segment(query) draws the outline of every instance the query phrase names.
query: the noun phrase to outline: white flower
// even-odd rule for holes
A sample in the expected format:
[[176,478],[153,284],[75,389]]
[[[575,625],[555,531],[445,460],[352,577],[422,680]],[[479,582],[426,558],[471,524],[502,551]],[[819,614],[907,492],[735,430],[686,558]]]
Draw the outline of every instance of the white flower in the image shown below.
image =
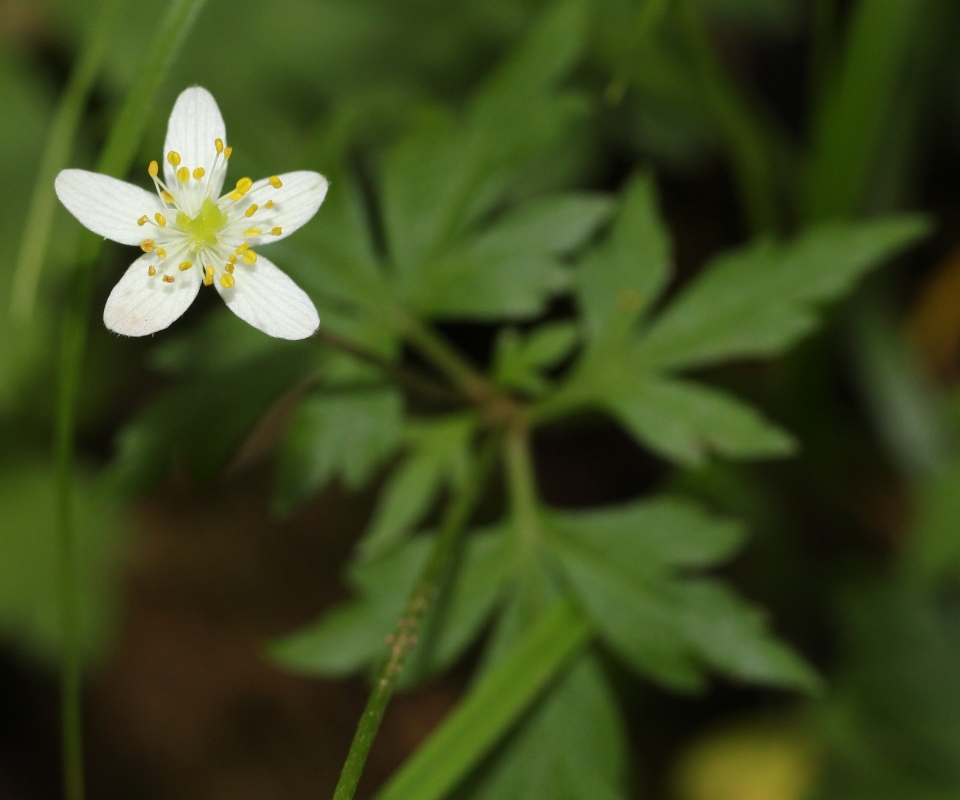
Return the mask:
[[124,335],[143,336],[166,328],[186,311],[203,285],[214,285],[231,311],[251,325],[272,336],[287,339],[308,338],[319,326],[319,317],[311,300],[286,274],[257,252],[261,246],[288,236],[312,218],[327,195],[328,181],[317,172],[297,171],[254,182],[246,176],[237,182],[236,188],[220,197],[232,148],[226,146],[225,124],[213,96],[198,86],[181,92],[170,116],[165,143],[164,181],[160,180],[157,161],[151,162],[149,169],[157,194],[108,176],[76,169],[63,170],[54,183],[59,200],[87,229],[121,244],[139,245],[145,254],[132,264],[110,294],[103,315],[108,329]]

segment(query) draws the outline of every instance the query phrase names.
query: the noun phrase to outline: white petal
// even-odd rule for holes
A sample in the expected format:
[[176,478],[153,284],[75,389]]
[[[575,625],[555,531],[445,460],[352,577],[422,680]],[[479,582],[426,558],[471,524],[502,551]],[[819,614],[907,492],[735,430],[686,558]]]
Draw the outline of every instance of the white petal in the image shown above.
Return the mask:
[[156,212],[163,210],[163,205],[157,195],[132,184],[105,175],[77,169],[68,169],[60,172],[55,181],[55,191],[62,204],[88,229],[108,239],[127,245],[137,245],[147,238],[155,238],[156,228],[152,225],[141,227],[136,222],[145,214],[152,220]]
[[117,333],[128,336],[143,336],[165,329],[184,313],[196,297],[202,281],[202,269],[195,266],[187,271],[179,271],[174,263],[171,274],[176,277],[173,283],[163,282],[160,274],[149,276],[148,271],[149,264],[156,262],[156,256],[144,255],[132,264],[111,292],[104,310],[104,322],[107,328]]
[[[239,217],[238,232],[255,226],[264,232],[250,244],[267,244],[287,237],[308,222],[316,213],[325,198],[329,185],[327,179],[319,173],[308,171],[298,171],[279,175],[282,184],[280,189],[274,189],[268,178],[257,181],[242,201],[236,205],[236,213],[242,215],[253,202],[259,206],[252,218]],[[276,227],[281,228],[281,234],[274,236],[269,232]],[[273,200],[273,207],[266,208],[267,202]]]
[[235,285],[228,289],[223,287],[219,280],[215,280],[216,288],[232,312],[249,324],[273,337],[292,340],[304,339],[312,335],[319,326],[319,316],[310,298],[289,277],[266,258],[260,255],[254,265],[249,265],[241,260],[234,272]]
[[[163,154],[164,171],[168,186],[176,185],[175,169],[167,159],[167,154],[172,150],[181,156],[180,166],[186,166],[191,172],[201,166],[206,172],[205,180],[211,179],[212,167],[217,153],[214,141],[219,138],[226,142],[225,124],[216,102],[210,92],[199,86],[184,90],[179,96],[174,106],[169,119]],[[221,192],[224,172],[220,172],[218,181],[208,195],[216,198]]]

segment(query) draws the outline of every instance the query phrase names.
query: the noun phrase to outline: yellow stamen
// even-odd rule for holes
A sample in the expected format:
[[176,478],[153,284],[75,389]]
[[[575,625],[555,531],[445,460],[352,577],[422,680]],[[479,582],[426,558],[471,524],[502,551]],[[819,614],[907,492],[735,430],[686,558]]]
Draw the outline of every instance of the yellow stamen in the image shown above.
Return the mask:
[[282,182],[278,176],[274,175],[275,176],[270,177],[269,182],[276,190],[282,187]]
[[180,263],[178,268],[182,271],[186,271],[192,267],[192,261],[188,260]]
[[155,241],[151,239],[145,239],[141,244],[141,249],[145,252],[150,252],[154,250],[155,246]]
[[265,203],[265,207],[269,209],[273,207],[274,206],[274,202],[273,200],[269,200]]
[[228,161],[232,154],[234,148],[227,146],[224,151],[224,156]]
[[242,199],[243,193],[235,190],[228,194],[228,199],[236,201]]
[[208,286],[212,285],[214,276],[214,267],[211,265],[207,265],[205,268],[205,272],[203,281],[204,285]]
[[237,263],[237,259],[236,255],[232,254],[229,257],[229,261],[234,264],[236,264]]
[[254,203],[245,211],[245,216],[249,218],[255,214],[258,209],[258,205]]
[[229,274],[223,274],[220,279],[221,284],[225,288],[232,288],[235,284],[235,280],[233,276]]
[[170,164],[174,167],[178,167],[181,162],[181,157],[178,153],[174,151],[170,151],[167,155],[167,159]]
[[161,260],[165,259],[167,254],[164,248],[163,247],[159,247],[155,250],[158,256]]
[[282,228],[278,226],[279,227],[274,227],[271,232],[273,236],[280,236],[282,233]]
[[162,227],[167,225],[165,217],[159,212],[155,214],[155,218],[158,225]]
[[227,262],[224,267],[227,273],[232,274],[233,274],[235,267],[234,263],[228,262]]
[[148,174],[152,177],[157,177],[159,170],[159,166],[157,161],[153,160],[150,163],[148,167]]
[[149,219],[146,214],[142,216],[142,217],[138,219],[137,224],[142,227],[144,225],[149,221]]
[[261,234],[261,229],[257,228],[251,228],[244,232],[244,236],[255,236]]
[[237,255],[242,255],[248,250],[250,246],[248,243],[244,242],[235,251]]
[[148,275],[151,277],[156,276],[157,272],[156,268],[152,265],[151,264],[148,268]]
[[236,186],[236,191],[240,192],[241,194],[245,194],[253,185],[253,181],[248,177],[244,177],[237,181]]
[[247,250],[242,257],[246,263],[251,265],[255,263],[257,259],[257,254],[252,250]]
[[189,182],[190,174],[190,170],[186,167],[181,167],[177,172],[177,178],[180,182],[185,183]]
[[205,174],[205,168],[199,167],[193,171],[193,175],[194,179],[199,180],[203,178]]
[[164,275],[162,279],[164,283],[173,283],[175,280],[174,276],[170,275]]
[[166,190],[161,190],[161,196],[164,201],[168,203],[174,203],[174,198],[172,194]]
[[215,146],[218,154],[222,154],[224,151],[224,145],[222,139],[218,137],[215,140]]

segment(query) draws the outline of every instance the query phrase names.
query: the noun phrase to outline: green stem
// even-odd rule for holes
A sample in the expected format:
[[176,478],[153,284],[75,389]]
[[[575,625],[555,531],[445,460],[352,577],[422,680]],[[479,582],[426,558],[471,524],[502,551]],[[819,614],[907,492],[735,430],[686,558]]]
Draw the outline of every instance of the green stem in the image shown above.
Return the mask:
[[414,346],[435,366],[442,372],[472,401],[479,404],[487,402],[496,392],[487,379],[471,365],[452,347],[441,337],[415,319],[407,317],[402,322],[403,332]]
[[539,536],[538,505],[535,474],[529,440],[529,429],[524,425],[518,425],[511,429],[507,437],[505,447],[506,476],[510,494],[511,513],[524,562],[528,562],[538,547]]
[[425,616],[436,597],[444,570],[453,551],[468,522],[485,481],[493,465],[500,444],[498,436],[491,435],[485,443],[466,481],[448,507],[439,536],[410,596],[404,611],[390,640],[390,650],[378,673],[374,686],[358,726],[334,794],[334,800],[352,800],[370,750],[406,659],[416,644],[419,630]]
[[811,118],[815,117],[821,107],[835,63],[837,28],[837,15],[836,0],[814,0],[811,15],[811,43],[808,81],[809,105],[812,111]]
[[[71,507],[78,397],[87,342],[89,316],[96,264],[102,247],[102,238],[93,234],[85,234],[81,239],[75,283],[64,317],[60,351],[56,436],[57,495],[56,499],[60,561],[60,606],[63,642],[63,660],[61,672],[61,697],[64,791],[66,800],[84,800],[84,788],[81,704],[81,637],[77,595],[78,579],[78,557]],[[173,0],[160,30],[113,126],[98,164],[99,171],[119,178],[127,173],[139,146],[149,110],[160,84],[205,0]]]
[[29,322],[33,313],[38,285],[47,249],[56,206],[53,184],[57,173],[67,165],[78,126],[93,84],[97,76],[119,14],[125,4],[125,0],[104,0],[79,58],[61,98],[47,137],[44,154],[34,187],[12,284],[10,312],[12,317],[23,322]]

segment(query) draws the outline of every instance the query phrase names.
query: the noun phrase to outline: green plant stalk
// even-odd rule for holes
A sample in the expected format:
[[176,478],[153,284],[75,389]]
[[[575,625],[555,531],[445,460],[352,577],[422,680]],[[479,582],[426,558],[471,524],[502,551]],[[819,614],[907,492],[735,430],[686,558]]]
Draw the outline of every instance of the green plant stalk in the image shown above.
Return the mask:
[[33,314],[40,277],[47,250],[56,207],[56,200],[53,183],[57,173],[67,165],[72,150],[72,146],[90,92],[99,72],[113,30],[126,0],[104,0],[61,98],[48,134],[45,149],[33,191],[13,277],[10,310],[11,317],[20,322],[29,322]]
[[511,505],[511,512],[522,558],[525,563],[529,563],[534,557],[539,544],[539,536],[538,507],[535,476],[529,438],[529,429],[524,425],[516,425],[510,431],[505,442],[505,465]]
[[810,24],[811,47],[810,52],[808,89],[809,93],[808,104],[812,112],[810,117],[815,118],[821,108],[830,84],[836,64],[837,40],[837,0],[814,0]]
[[[60,604],[63,646],[61,677],[61,697],[64,791],[66,800],[84,800],[81,703],[81,644],[77,591],[78,579],[78,555],[71,507],[78,397],[87,342],[89,313],[97,261],[102,247],[102,238],[88,232],[80,239],[74,287],[64,316],[60,350],[56,437],[58,536],[60,552]],[[127,173],[136,154],[154,96],[205,0],[173,0],[159,33],[157,43],[152,47],[111,130],[98,164],[99,171],[119,178]]]
[[508,732],[573,656],[586,646],[590,638],[590,627],[582,616],[566,602],[561,602],[541,617],[507,656],[481,678],[475,687],[410,759],[406,762],[377,796],[375,800],[442,800]]
[[496,393],[489,381],[440,336],[419,321],[407,316],[401,322],[401,330],[413,345],[438,369],[473,402],[482,404],[490,400]]
[[749,224],[755,233],[777,232],[781,227],[781,186],[778,181],[778,167],[792,167],[788,146],[771,130],[772,124],[756,111],[757,101],[746,97],[715,51],[703,22],[690,0],[678,0],[673,4],[677,10],[680,29],[688,48],[704,99],[725,140],[733,165]]
[[449,504],[437,540],[408,600],[403,613],[392,635],[388,640],[390,648],[376,678],[373,689],[360,720],[333,796],[334,800],[352,800],[387,706],[409,654],[417,643],[417,635],[426,614],[437,596],[444,571],[457,544],[468,523],[478,498],[496,458],[500,445],[499,435],[491,434],[485,442],[466,480]]

